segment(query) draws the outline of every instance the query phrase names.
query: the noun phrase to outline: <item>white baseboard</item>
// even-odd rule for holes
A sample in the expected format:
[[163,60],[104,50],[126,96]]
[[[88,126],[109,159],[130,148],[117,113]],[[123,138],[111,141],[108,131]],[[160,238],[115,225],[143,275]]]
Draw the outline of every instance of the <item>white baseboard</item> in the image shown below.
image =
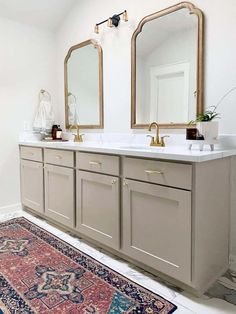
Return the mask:
[[230,269],[235,272],[236,272],[236,255],[230,255]]
[[18,211],[22,210],[22,206],[21,203],[16,203],[18,204],[14,204],[6,206],[0,207],[0,214],[5,214],[10,213],[14,211]]

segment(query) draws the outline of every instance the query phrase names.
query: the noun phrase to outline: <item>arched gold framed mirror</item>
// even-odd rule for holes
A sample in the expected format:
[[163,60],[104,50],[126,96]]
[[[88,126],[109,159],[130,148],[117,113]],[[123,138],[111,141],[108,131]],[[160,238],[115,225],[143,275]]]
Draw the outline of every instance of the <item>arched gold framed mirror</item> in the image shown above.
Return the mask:
[[203,112],[204,81],[203,71],[204,51],[204,21],[202,11],[189,2],[183,2],[145,17],[141,20],[132,36],[131,51],[131,128],[147,128],[150,122],[156,121],[161,128],[185,128],[190,120],[195,120],[196,115]]
[[79,126],[80,128],[89,129],[99,129],[103,128],[103,54],[101,46],[91,40],[87,40],[70,48],[66,56],[64,63],[65,98],[65,122],[66,128]]

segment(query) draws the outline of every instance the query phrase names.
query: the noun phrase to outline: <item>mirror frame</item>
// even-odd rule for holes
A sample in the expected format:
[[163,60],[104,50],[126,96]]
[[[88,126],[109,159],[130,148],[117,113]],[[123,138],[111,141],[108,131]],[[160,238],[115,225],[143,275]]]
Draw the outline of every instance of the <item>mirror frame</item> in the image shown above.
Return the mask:
[[[194,14],[197,16],[198,20],[197,39],[198,37],[197,50],[197,73],[196,84],[197,82],[196,91],[196,115],[203,113],[204,85],[204,21],[204,17],[202,11],[189,2],[181,2],[181,3],[174,5],[162,10],[144,17],[139,23],[136,29],[133,34],[131,41],[131,128],[134,129],[144,128],[148,128],[148,124],[137,124],[136,119],[136,41],[138,34],[142,32],[142,29],[145,23],[174,12],[181,9],[186,8],[189,10],[189,14]],[[172,123],[170,124],[157,124],[162,128],[174,128],[172,129],[186,128],[187,124]]]
[[76,128],[75,124],[74,126],[68,124],[68,78],[67,63],[73,51],[83,47],[91,44],[93,45],[96,50],[97,48],[99,63],[99,97],[99,124],[95,125],[92,124],[88,125],[79,124],[79,128],[82,129],[103,129],[104,127],[104,114],[103,93],[103,54],[102,47],[93,40],[90,39],[85,41],[71,47],[68,52],[65,58],[64,63],[64,80],[65,102],[65,123],[66,129],[72,128]]

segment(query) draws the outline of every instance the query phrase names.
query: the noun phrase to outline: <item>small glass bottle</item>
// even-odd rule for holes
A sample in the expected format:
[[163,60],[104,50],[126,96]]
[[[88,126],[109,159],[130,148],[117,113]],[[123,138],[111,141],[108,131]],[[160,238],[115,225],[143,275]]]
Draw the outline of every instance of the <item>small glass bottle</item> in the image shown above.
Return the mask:
[[59,124],[58,127],[56,131],[56,139],[58,140],[62,140],[62,130]]
[[58,125],[53,125],[52,128],[52,139],[55,140],[56,140],[57,131],[58,129]]

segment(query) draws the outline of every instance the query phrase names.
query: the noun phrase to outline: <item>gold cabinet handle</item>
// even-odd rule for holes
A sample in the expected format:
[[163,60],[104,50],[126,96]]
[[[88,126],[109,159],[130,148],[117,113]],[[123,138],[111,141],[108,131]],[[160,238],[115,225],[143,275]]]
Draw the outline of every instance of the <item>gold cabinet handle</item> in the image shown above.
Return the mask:
[[124,179],[123,184],[124,188],[126,186],[128,186],[128,182],[125,180]]
[[153,170],[145,170],[145,173],[150,174],[164,174],[164,172],[163,171]]
[[93,161],[89,161],[89,164],[92,165],[101,165],[101,162]]
[[56,155],[55,158],[58,159],[62,159],[62,156],[60,155]]

